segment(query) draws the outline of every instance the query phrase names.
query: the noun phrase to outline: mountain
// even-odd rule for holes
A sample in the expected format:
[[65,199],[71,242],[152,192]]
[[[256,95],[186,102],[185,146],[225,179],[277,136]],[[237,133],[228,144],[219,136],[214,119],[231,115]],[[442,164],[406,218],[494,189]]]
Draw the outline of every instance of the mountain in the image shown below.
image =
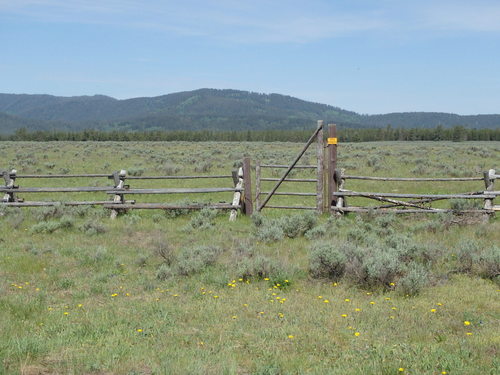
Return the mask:
[[454,114],[418,112],[410,113],[395,113],[380,115],[362,115],[333,106],[305,101],[294,97],[277,94],[264,94],[234,90],[201,89],[192,91],[175,93],[161,96],[136,98],[121,100],[102,95],[65,97],[46,95],[0,94],[0,133],[10,133],[20,128],[31,130],[81,130],[91,128],[103,130],[246,130],[281,129],[300,129],[313,127],[317,118],[347,127],[384,127],[389,124],[395,127],[433,127],[439,125],[446,127],[458,125],[480,128],[496,128],[500,126],[500,115],[487,115],[461,116]]

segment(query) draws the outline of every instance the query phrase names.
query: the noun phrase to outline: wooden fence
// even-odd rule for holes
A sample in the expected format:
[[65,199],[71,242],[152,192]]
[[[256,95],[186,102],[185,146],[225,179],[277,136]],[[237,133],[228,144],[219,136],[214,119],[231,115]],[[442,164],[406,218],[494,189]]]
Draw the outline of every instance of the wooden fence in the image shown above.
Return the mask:
[[[166,176],[128,176],[126,170],[117,171],[111,174],[80,174],[38,175],[18,174],[15,170],[1,172],[6,185],[0,188],[3,198],[0,204],[4,206],[15,207],[38,207],[62,205],[67,206],[74,206],[85,205],[100,206],[112,210],[111,217],[116,217],[119,212],[131,209],[199,209],[206,208],[231,210],[230,220],[235,220],[239,209],[247,215],[251,215],[253,211],[251,184],[250,158],[245,158],[241,167],[230,175]],[[167,203],[139,203],[134,200],[125,199],[126,195],[138,196],[145,195],[223,193],[221,192],[232,193],[234,199],[229,203],[223,202],[207,204],[189,204],[183,205]],[[228,179],[233,181],[233,187],[173,188],[130,188],[130,184],[125,184],[134,180],[196,180],[198,179]],[[79,187],[20,187],[17,183],[19,179],[67,179],[70,178],[106,178],[113,181],[113,185],[104,187],[87,186]],[[66,201],[59,199],[61,193],[99,193],[108,195],[112,199],[85,201]],[[26,201],[18,195],[25,193],[29,194],[38,193],[58,193],[58,201]]]
[[[318,126],[302,150],[290,165],[269,165],[256,162],[256,204],[258,212],[265,208],[296,209],[306,209],[315,210],[320,213],[325,212],[337,213],[362,212],[395,213],[437,213],[444,212],[467,213],[481,213],[492,214],[500,210],[500,206],[494,204],[494,200],[500,193],[494,189],[495,180],[500,177],[493,168],[478,177],[443,177],[439,178],[427,177],[423,178],[403,177],[379,177],[347,175],[344,170],[337,169],[337,130],[334,124],[328,125],[328,133],[326,145],[324,145],[323,130],[323,122],[318,120]],[[363,192],[346,189],[346,180],[395,181],[418,182],[446,182],[451,183],[461,181],[484,181],[485,188],[477,191],[454,194],[422,194],[375,192]],[[316,206],[267,205],[271,198],[276,195],[297,196],[316,196]],[[467,209],[453,208],[448,209],[430,207],[433,202],[451,199],[479,199],[484,200],[483,207]],[[283,182],[312,182],[316,183],[316,192],[282,192],[277,190]],[[308,148],[314,141],[316,142],[317,158],[317,166],[297,164]],[[371,206],[348,206],[346,197],[361,197],[385,203],[385,205]],[[287,178],[291,171],[300,168],[316,169],[316,178],[303,178],[297,179]],[[281,178],[262,178],[261,174],[263,168],[286,168],[286,171]],[[276,181],[277,183],[271,191],[261,191],[261,181]],[[260,203],[264,194],[266,198]],[[326,156],[324,151],[326,146]]]
[[[319,213],[375,212],[384,213],[437,213],[441,212],[480,213],[494,214],[500,207],[493,202],[500,192],[495,190],[495,180],[500,177],[493,168],[478,177],[443,177],[439,178],[387,177],[378,177],[349,175],[337,168],[337,130],[334,124],[329,125],[325,144],[323,121],[317,121],[317,127],[302,149],[290,165],[265,164],[259,161],[255,162],[256,184],[255,210],[260,211],[265,208],[313,210]],[[235,220],[239,209],[247,215],[253,214],[251,167],[250,158],[244,158],[242,167],[230,175],[166,176],[129,176],[125,170],[106,174],[18,175],[16,170],[2,173],[6,185],[0,188],[0,193],[4,194],[1,205],[21,207],[33,207],[63,205],[71,206],[84,205],[100,205],[112,211],[111,217],[116,217],[118,213],[130,209],[200,209],[205,207],[231,210],[230,220]],[[485,188],[480,190],[455,194],[428,194],[368,192],[345,189],[347,180],[426,182],[484,181]],[[140,203],[133,200],[126,200],[125,196],[181,194],[222,193],[233,193],[233,201],[208,204],[192,204],[182,205],[167,203]],[[232,187],[174,188],[132,188],[126,183],[135,180],[195,180],[198,179],[233,179]],[[21,187],[16,184],[19,179],[65,179],[68,178],[106,178],[113,181],[113,185],[106,187],[85,186],[81,187]],[[47,193],[81,193],[105,193],[111,199],[88,201],[24,201],[18,194]],[[451,209],[430,207],[433,202],[451,199],[484,199],[483,208],[471,209]],[[316,205],[267,205],[273,196],[286,196],[315,197]],[[315,191],[278,191],[283,182],[292,183],[315,183]],[[301,165],[297,163],[314,142],[316,146],[316,165]],[[348,197],[365,198],[385,203],[377,206],[348,206]],[[289,178],[291,171],[297,169],[315,172],[315,176],[308,178]],[[286,169],[281,178],[262,176],[263,170],[270,169]],[[262,182],[277,182],[270,191],[262,191]]]
[[[333,193],[333,196],[337,198],[335,205],[332,205],[331,210],[335,212],[347,213],[348,212],[364,212],[373,211],[391,213],[438,213],[445,212],[468,213],[486,213],[490,214],[500,210],[500,206],[494,206],[494,199],[500,192],[494,190],[494,183],[495,179],[500,177],[495,174],[495,170],[492,169],[485,173],[483,177],[441,178],[411,178],[359,176],[345,175],[344,169],[338,173],[340,182],[338,191]],[[419,182],[447,182],[449,183],[461,181],[484,181],[486,190],[481,190],[455,194],[428,194],[394,193],[364,192],[349,190],[345,188],[346,181],[350,179],[355,180],[390,181]],[[447,209],[430,207],[433,202],[452,199],[477,199],[484,200],[483,208],[467,209],[453,208]],[[346,197],[361,197],[385,203],[385,205],[371,206],[348,206]],[[401,199],[409,199],[407,202]]]

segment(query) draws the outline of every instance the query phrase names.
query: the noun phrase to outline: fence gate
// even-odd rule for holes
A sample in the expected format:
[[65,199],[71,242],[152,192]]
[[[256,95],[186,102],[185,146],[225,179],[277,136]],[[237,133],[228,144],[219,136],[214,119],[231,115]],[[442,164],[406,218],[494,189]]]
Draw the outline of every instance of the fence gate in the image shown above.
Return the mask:
[[[323,121],[317,121],[317,127],[303,148],[290,165],[277,165],[256,163],[256,207],[258,212],[265,208],[294,209],[306,209],[315,210],[319,213],[329,212],[343,214],[351,212],[404,213],[429,213],[452,212],[462,214],[478,213],[493,214],[500,209],[500,205],[495,205],[494,200],[500,193],[494,186],[495,180],[500,177],[494,169],[484,172],[483,176],[471,177],[382,177],[349,175],[337,168],[337,133],[335,124],[329,124],[327,140],[325,147],[323,128]],[[345,185],[347,180],[398,181],[423,182],[444,181],[451,183],[459,181],[484,181],[485,189],[457,194],[420,194],[406,193],[372,192],[348,190]],[[303,206],[268,205],[269,200],[275,195],[290,196],[316,196],[316,206]],[[484,200],[484,207],[471,209],[443,208],[431,207],[431,203],[450,199],[475,199]],[[278,190],[283,182],[316,182],[316,193],[308,192],[282,192]],[[347,206],[346,197],[366,198],[384,203],[377,206]],[[316,141],[316,165],[299,165],[298,162],[308,149]],[[316,178],[287,178],[293,169],[316,169]],[[281,178],[266,178],[261,176],[263,168],[282,168],[286,170]],[[270,192],[261,190],[261,181],[276,181],[275,185]],[[326,159],[324,155],[326,146]]]
[[[298,209],[314,210],[320,213],[326,212],[329,202],[325,202],[324,197],[325,187],[324,152],[325,145],[324,142],[323,121],[317,121],[317,127],[303,148],[289,166],[285,165],[261,164],[258,160],[256,163],[256,210],[260,212],[263,208]],[[316,206],[297,206],[275,205],[268,205],[268,203],[274,195],[289,196],[316,196]],[[279,192],[277,191],[283,182],[299,183],[312,182],[316,182],[316,192]],[[329,156],[329,163],[336,160],[336,129],[335,125],[330,125],[328,142]],[[314,142],[316,143],[316,165],[299,165],[298,162],[305,153]],[[290,172],[295,169],[305,169],[316,170],[316,178],[288,178]],[[286,169],[281,178],[267,178],[261,176],[262,170],[266,168],[277,168]],[[276,181],[275,186],[269,191],[261,191],[261,181]],[[335,181],[332,185],[328,184],[328,189],[333,189],[330,191],[336,191]],[[334,176],[330,179],[334,181]],[[329,197],[334,197],[330,193]]]

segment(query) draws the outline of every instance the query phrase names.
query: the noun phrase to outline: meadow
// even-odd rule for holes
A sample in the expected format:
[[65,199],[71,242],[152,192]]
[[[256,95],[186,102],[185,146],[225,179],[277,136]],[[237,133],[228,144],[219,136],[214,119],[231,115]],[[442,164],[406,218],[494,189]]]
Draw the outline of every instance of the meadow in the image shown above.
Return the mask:
[[[500,223],[498,218],[470,217],[437,214],[432,216],[350,215],[343,217],[270,209],[252,217],[239,216],[235,222],[229,222],[227,212],[177,210],[168,212],[132,210],[111,221],[107,210],[98,207],[0,208],[0,374],[463,374],[499,374],[500,324]],[[43,173],[107,173],[125,168],[131,176],[152,175],[229,174],[246,156],[272,164],[287,164],[301,149],[302,143],[211,142],[1,142],[0,147],[0,169],[17,168],[18,174]],[[500,170],[500,142],[385,142],[377,143],[348,143],[339,145],[339,165],[346,173],[373,176],[437,176],[449,177],[478,176],[489,168]],[[441,193],[483,190],[482,182],[424,183],[349,181],[348,188],[364,191]],[[232,187],[232,179],[211,180],[128,181],[132,187]],[[194,196],[141,196],[140,202],[231,202],[231,192]],[[110,186],[108,179],[20,180],[19,186]],[[25,199],[66,200],[106,199],[103,193],[21,195]],[[272,199],[273,204],[314,205],[314,197],[278,197]],[[315,191],[315,185],[284,183],[283,191]],[[314,164],[314,150],[309,151],[301,164]],[[267,170],[267,177],[278,177],[284,170]],[[293,177],[312,177],[314,172],[299,171]],[[273,187],[270,181],[262,190]]]

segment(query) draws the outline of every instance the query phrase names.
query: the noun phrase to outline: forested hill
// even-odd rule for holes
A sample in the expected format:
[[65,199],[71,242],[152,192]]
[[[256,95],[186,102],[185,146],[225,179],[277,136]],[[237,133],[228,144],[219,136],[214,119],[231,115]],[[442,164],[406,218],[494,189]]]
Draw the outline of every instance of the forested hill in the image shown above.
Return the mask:
[[293,97],[276,94],[262,94],[244,91],[208,89],[200,89],[193,91],[176,93],[155,97],[136,98],[121,100],[102,95],[69,97],[60,97],[48,95],[0,94],[0,132],[6,134],[21,128],[32,130],[53,130],[76,131],[92,128],[102,130],[255,130],[282,129],[301,129],[314,127],[316,120],[321,119],[351,128],[362,127],[433,127],[439,125],[446,127],[458,125],[477,128],[500,128],[500,115],[459,116],[454,114],[417,112],[413,113],[395,113],[383,115],[362,115],[333,106],[305,101]]

